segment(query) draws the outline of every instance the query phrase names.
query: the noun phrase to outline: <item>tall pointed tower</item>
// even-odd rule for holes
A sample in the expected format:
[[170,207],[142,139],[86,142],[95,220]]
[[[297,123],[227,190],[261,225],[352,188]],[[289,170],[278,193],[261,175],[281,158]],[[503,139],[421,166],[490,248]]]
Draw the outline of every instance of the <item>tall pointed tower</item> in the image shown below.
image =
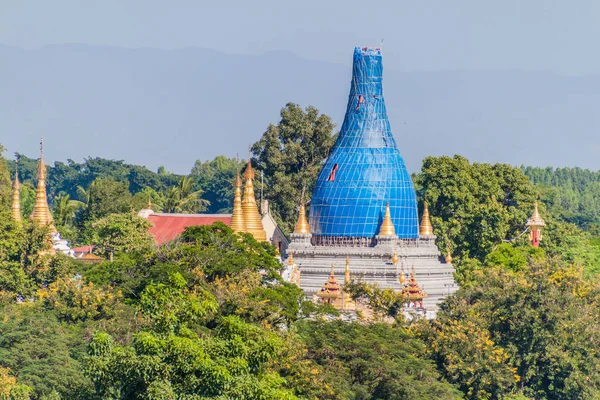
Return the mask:
[[329,157],[320,173],[311,199],[310,226],[314,243],[325,242],[332,239],[352,241],[356,238],[375,238],[385,215],[386,202],[389,202],[390,212],[396,235],[400,238],[418,239],[417,203],[413,184],[392,134],[387,116],[382,87],[382,57],[379,49],[355,48],[353,60],[353,72],[349,97],[344,121],[338,138]]
[[33,223],[41,225],[49,225],[54,233],[55,231],[54,222],[48,205],[46,187],[46,167],[44,162],[43,137],[40,144],[41,148],[41,154],[37,174],[38,182],[37,180],[36,196],[36,200],[33,211],[30,218]]
[[245,227],[243,211],[242,204],[242,198],[241,179],[239,173],[236,175],[234,195],[233,210],[230,226],[235,232],[245,232],[246,228]]
[[15,178],[13,184],[13,199],[11,211],[12,211],[12,219],[20,223],[22,219],[21,216],[20,189],[20,185],[18,173],[18,158],[16,161],[15,174]]
[[255,197],[253,184],[254,174],[250,159],[248,161],[248,165],[244,173],[244,177],[246,180],[242,203],[242,208],[244,220],[245,231],[253,235],[256,240],[261,241],[266,241],[267,239],[258,208]]
[[453,277],[454,269],[452,263],[444,263],[430,223],[429,210],[425,208],[421,230],[419,230],[416,196],[411,179],[390,129],[382,90],[382,57],[379,49],[355,48],[353,58],[353,73],[345,118],[337,140],[319,175],[310,201],[309,228],[302,227],[292,234],[288,252],[293,252],[295,262],[302,271],[301,288],[308,294],[314,293],[325,299],[337,298],[337,294],[321,284],[334,274],[328,272],[329,266],[345,259],[364,281],[401,292],[405,285],[404,265],[414,265],[414,277],[427,288],[428,297],[422,297],[425,316],[429,318],[434,315],[440,302],[458,289]]

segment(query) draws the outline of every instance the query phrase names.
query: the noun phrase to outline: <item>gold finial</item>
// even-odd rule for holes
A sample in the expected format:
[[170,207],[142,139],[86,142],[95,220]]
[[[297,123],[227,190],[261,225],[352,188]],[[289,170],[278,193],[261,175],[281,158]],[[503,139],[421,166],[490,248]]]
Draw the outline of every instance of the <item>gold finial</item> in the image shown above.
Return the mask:
[[450,251],[449,247],[447,250],[447,254],[445,258],[445,262],[448,264],[452,263],[453,259],[450,252]]
[[243,210],[242,203],[242,198],[241,179],[239,173],[237,173],[236,176],[234,193],[233,210],[230,226],[233,231],[238,232],[245,232],[245,227]]
[[310,228],[306,217],[305,206],[304,202],[301,202],[300,206],[299,215],[297,222],[295,227],[294,234],[310,234]]
[[255,197],[253,184],[254,172],[253,172],[250,160],[249,161],[244,176],[246,180],[244,193],[242,201],[242,208],[245,231],[253,235],[256,240],[261,241],[266,241],[267,239],[258,208]]
[[395,229],[391,219],[391,215],[390,210],[389,203],[386,203],[386,207],[384,219],[381,225],[379,233],[379,236],[395,236]]
[[395,249],[394,252],[392,256],[391,260],[394,266],[395,265],[398,263],[399,258],[397,253]]
[[526,225],[532,228],[536,228],[545,226],[545,223],[540,214],[538,208],[538,203],[537,200],[534,204],[534,211],[531,217],[527,220]]
[[333,262],[331,265],[330,276],[335,276],[335,268]]
[[404,273],[403,269],[402,269],[399,275],[399,281],[401,285],[404,285],[406,281],[405,273]]
[[255,177],[255,175],[252,167],[250,155],[250,150],[249,148],[248,161],[248,162],[246,170],[244,172],[244,178],[247,179],[254,179]]
[[289,266],[293,266],[295,263],[294,264],[293,253],[291,252],[289,253],[288,264]]
[[419,230],[419,235],[422,236],[432,236],[434,235],[433,230],[432,224],[431,224],[429,212],[427,203],[424,203],[423,215],[422,218]]
[[33,211],[30,218],[35,223],[41,225],[46,225],[50,226],[52,232],[56,232],[56,228],[54,226],[54,222],[48,205],[46,189],[46,167],[44,162],[44,158],[43,137],[40,144],[41,153],[40,160],[38,167],[38,181],[36,191],[36,200]]
[[346,260],[345,275],[344,284],[347,285],[350,283],[350,261],[348,256],[347,255]]

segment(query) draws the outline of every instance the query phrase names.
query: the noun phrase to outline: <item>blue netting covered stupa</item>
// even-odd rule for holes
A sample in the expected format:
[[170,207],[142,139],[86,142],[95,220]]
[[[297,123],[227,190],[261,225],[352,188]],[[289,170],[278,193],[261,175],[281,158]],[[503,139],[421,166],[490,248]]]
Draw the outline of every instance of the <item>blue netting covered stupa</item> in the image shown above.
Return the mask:
[[380,49],[354,48],[352,83],[345,118],[337,141],[319,176],[311,199],[310,216],[310,227],[314,238],[372,238],[377,235],[385,213],[386,202],[390,205],[391,217],[397,237],[407,239],[418,238],[418,218],[415,191],[410,177],[392,134],[387,116],[382,87],[382,59]]

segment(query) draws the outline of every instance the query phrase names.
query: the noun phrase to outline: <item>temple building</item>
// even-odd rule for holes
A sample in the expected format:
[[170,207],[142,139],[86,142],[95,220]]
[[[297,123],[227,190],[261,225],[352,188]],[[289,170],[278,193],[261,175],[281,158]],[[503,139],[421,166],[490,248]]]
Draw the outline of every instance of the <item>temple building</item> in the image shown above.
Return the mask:
[[174,240],[184,232],[185,227],[211,225],[215,222],[222,222],[230,227],[236,232],[244,232],[252,234],[254,238],[260,241],[267,241],[274,245],[281,254],[285,254],[289,241],[277,225],[269,209],[268,201],[262,201],[260,213],[254,192],[253,181],[255,177],[250,160],[244,173],[244,188],[242,192],[242,180],[238,173],[235,180],[233,214],[187,214],[154,212],[150,201],[146,209],[139,211],[138,216],[145,218],[152,224],[149,231],[158,246]]
[[[40,160],[38,165],[37,174],[36,199],[32,213],[30,217],[31,223],[38,226],[49,226],[50,234],[49,240],[51,243],[48,253],[54,254],[60,252],[66,255],[73,257],[75,252],[70,248],[67,240],[61,238],[60,234],[56,229],[54,222],[48,203],[46,185],[46,166],[44,162],[43,137],[40,144],[41,147]],[[21,224],[22,221],[21,214],[20,191],[20,185],[18,177],[18,166],[15,173],[15,179],[13,185],[13,192],[12,215],[13,219]]]
[[[334,282],[336,269],[346,261],[348,273],[367,282],[377,283],[381,288],[391,288],[398,292],[410,293],[411,304],[435,315],[438,303],[458,289],[453,277],[454,269],[449,256],[446,261],[436,246],[428,209],[425,204],[422,221],[419,227],[416,196],[411,178],[398,149],[387,117],[382,86],[382,57],[379,49],[356,48],[354,52],[353,73],[345,118],[336,142],[318,177],[310,202],[310,213],[307,221],[305,207],[301,203],[298,221],[288,249],[300,273],[300,285],[308,295],[316,294],[328,302],[343,291]],[[409,281],[402,275],[409,265],[413,268]]]
[[538,208],[538,204],[536,201],[534,204],[534,211],[531,217],[527,220],[526,225],[530,231],[530,239],[533,247],[539,247],[540,243],[542,239],[542,229],[545,225],[545,221],[544,221],[539,213]]

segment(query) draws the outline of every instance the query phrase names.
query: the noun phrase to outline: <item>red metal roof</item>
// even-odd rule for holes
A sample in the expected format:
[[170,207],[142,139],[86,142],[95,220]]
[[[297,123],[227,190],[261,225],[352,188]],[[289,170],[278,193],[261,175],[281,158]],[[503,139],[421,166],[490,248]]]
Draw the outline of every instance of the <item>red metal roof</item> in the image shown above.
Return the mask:
[[90,253],[97,247],[94,245],[88,245],[84,246],[71,249],[76,253],[80,253],[85,254]]
[[158,246],[168,242],[178,237],[184,230],[187,226],[199,226],[210,225],[218,221],[225,223],[226,225],[230,225],[231,219],[231,214],[169,214],[156,213],[148,215],[148,221],[153,225],[149,230]]

